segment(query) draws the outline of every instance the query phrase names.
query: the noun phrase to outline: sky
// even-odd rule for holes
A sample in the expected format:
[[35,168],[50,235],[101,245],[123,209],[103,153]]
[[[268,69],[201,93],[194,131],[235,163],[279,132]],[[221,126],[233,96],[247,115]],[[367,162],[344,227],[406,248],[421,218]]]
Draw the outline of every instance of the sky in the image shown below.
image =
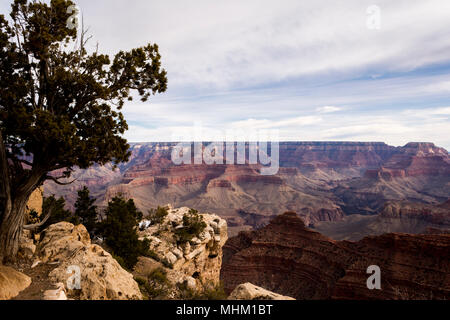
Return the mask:
[[[93,49],[98,42],[99,51],[110,54],[151,43],[159,44],[163,65],[168,73],[168,90],[143,103],[138,100],[125,105],[123,112],[130,128],[125,137],[131,142],[172,141],[198,134],[205,141],[222,140],[228,132],[246,134],[277,129],[280,140],[319,141],[379,141],[398,146],[414,141],[432,142],[450,150],[450,0],[316,0],[312,1],[286,0],[273,1],[257,0],[75,0],[93,37],[90,44]],[[9,1],[2,0],[0,7],[2,14],[8,11]]]

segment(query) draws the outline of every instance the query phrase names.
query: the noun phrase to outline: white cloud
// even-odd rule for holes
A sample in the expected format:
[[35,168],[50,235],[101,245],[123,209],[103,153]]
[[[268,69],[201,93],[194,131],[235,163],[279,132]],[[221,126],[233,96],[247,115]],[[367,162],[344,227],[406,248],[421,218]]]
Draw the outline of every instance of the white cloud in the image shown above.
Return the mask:
[[441,92],[450,92],[450,81],[441,81],[443,82],[439,82],[428,85],[424,87],[424,91],[432,93]]
[[434,115],[450,115],[450,107],[445,107],[441,108],[437,108],[433,110],[431,110],[431,114]]
[[319,113],[332,113],[337,112],[342,110],[342,108],[334,106],[322,106],[324,107],[319,107],[315,110]]
[[322,121],[322,118],[315,116],[305,116],[303,117],[297,117],[289,119],[285,119],[274,121],[265,119],[261,120],[251,119],[231,123],[231,128],[238,128],[236,129],[242,128],[252,130],[268,129],[272,129],[276,128],[279,129],[289,127],[307,126],[311,125],[316,124]]
[[154,141],[156,136],[158,141],[198,140],[209,141],[222,141],[227,140],[227,133],[230,131],[238,136],[235,140],[248,141],[249,135],[256,135],[266,130],[277,129],[281,141],[291,140],[322,141],[379,141],[398,146],[414,141],[420,141],[433,142],[440,146],[450,148],[449,121],[450,107],[440,107],[438,108],[428,108],[426,112],[416,112],[416,110],[391,110],[388,115],[382,111],[372,114],[349,114],[342,116],[334,113],[324,114],[320,117],[314,116],[307,116],[274,120],[264,119],[250,119],[214,125],[206,125],[201,129],[200,138],[195,138],[196,128],[192,126],[162,126],[155,129],[136,128],[132,127],[127,136],[131,141]]
[[[131,141],[170,141],[176,135],[189,137],[193,124],[200,121],[204,123],[204,140],[214,140],[229,129],[248,130],[278,129],[283,140],[341,140],[382,141],[399,146],[411,141],[429,141],[450,148],[449,109],[445,104],[435,105],[449,99],[450,77],[443,72],[421,73],[418,69],[450,63],[450,0],[379,0],[375,3],[381,8],[382,25],[380,30],[369,30],[366,26],[366,9],[374,0],[316,1],[283,0],[282,4],[269,0],[179,0],[165,1],[132,0],[76,0],[93,35],[92,47],[98,40],[100,50],[112,53],[153,42],[159,43],[163,65],[168,70],[169,88],[168,93],[152,98],[150,104],[128,103],[123,110],[130,127],[125,136]],[[6,5],[1,3],[2,13],[7,13]]]
[[426,119],[433,119],[437,117],[435,116],[450,116],[450,107],[437,107],[439,108],[435,108],[415,109],[416,110],[409,109],[404,111],[403,114],[404,114],[411,117],[416,117]]
[[382,22],[381,30],[369,30],[366,26],[367,14],[365,9],[374,2],[367,0],[327,1],[302,2],[291,0],[283,0],[283,5],[269,0],[223,0],[211,1],[203,0],[189,1],[160,1],[134,0],[132,7],[125,1],[100,0],[96,1],[78,0],[92,31],[99,38],[101,47],[113,50],[141,45],[147,40],[159,43],[172,85],[177,87],[192,85],[197,87],[228,88],[241,85],[254,85],[286,80],[296,77],[333,72],[356,74],[372,69],[374,73],[411,70],[432,63],[448,61],[450,18],[450,2],[445,0],[420,1],[416,0],[378,0],[377,5],[381,8]]

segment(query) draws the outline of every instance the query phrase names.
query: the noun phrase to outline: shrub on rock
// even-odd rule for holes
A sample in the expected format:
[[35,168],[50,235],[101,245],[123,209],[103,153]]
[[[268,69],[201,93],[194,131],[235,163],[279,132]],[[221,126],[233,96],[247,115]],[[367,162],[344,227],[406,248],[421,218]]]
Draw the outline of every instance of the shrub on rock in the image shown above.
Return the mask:
[[206,223],[203,220],[203,216],[199,215],[197,210],[191,209],[188,213],[183,216],[183,225],[181,228],[174,230],[177,237],[177,241],[180,243],[185,243],[191,241],[194,237],[198,237],[202,233],[206,227]]
[[168,210],[166,207],[162,207],[158,206],[158,208],[149,210],[149,212],[147,218],[150,220],[152,225],[157,224],[161,224],[164,220],[164,219],[168,214]]

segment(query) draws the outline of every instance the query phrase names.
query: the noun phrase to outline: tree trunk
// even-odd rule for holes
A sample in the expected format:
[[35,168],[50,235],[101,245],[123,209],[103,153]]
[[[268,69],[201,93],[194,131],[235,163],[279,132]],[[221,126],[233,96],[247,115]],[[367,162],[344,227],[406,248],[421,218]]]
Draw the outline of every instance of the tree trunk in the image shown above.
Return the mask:
[[[8,164],[6,153],[6,149],[4,143],[1,128],[0,130],[0,199],[1,203],[0,206],[0,210],[3,210],[0,213],[0,230],[0,238],[4,238],[1,235],[3,234],[2,231],[3,220],[4,220],[11,215],[12,206],[10,181],[11,181]],[[3,261],[6,253],[3,249],[4,248],[0,243],[0,265]],[[0,241],[3,244],[4,241]]]
[[28,201],[29,195],[24,195],[19,198],[14,199],[12,207],[9,212],[5,212],[0,228],[0,258],[4,263],[13,262],[16,260],[17,255],[19,247],[19,241],[22,234],[25,216],[26,206]]
[[22,234],[27,203],[32,193],[38,186],[41,180],[43,172],[36,170],[32,171],[29,177],[19,185],[12,187],[12,178],[10,174],[4,141],[3,140],[1,129],[0,130],[0,190],[1,204],[0,209],[4,210],[0,215],[0,264],[6,262],[13,262],[16,260],[19,247],[19,241]]

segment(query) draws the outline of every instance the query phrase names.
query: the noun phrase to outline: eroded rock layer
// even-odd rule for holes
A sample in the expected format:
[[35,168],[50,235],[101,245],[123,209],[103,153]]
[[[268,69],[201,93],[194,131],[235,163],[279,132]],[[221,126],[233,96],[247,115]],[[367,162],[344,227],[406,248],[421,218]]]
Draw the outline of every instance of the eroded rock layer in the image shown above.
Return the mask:
[[[390,234],[366,238],[358,242],[335,241],[307,228],[299,217],[294,213],[285,213],[260,230],[241,233],[237,236],[229,239],[224,248],[224,256],[221,277],[227,291],[231,292],[235,287],[244,282],[250,282],[271,291],[298,299],[448,299],[450,295],[450,235],[424,235]],[[368,277],[367,268],[372,265],[378,265],[381,270],[381,290],[368,290],[366,283]]]
[[450,212],[449,201],[438,205],[427,204],[404,201],[388,201],[379,214],[370,216],[358,215],[350,215],[338,222],[321,222],[314,224],[313,229],[335,240],[351,240],[356,241],[370,235],[379,235],[387,233],[433,234],[450,233]]
[[[373,215],[379,212],[387,201],[403,200],[428,204],[438,204],[450,198],[450,158],[447,151],[430,143],[410,143],[402,147],[394,147],[380,142],[281,142],[279,148],[279,171],[273,176],[261,176],[261,166],[248,164],[248,150],[245,164],[194,164],[175,165],[171,158],[175,143],[152,143],[132,144],[130,161],[120,165],[118,170],[113,171],[111,165],[93,167],[87,170],[77,170],[74,175],[76,182],[69,186],[56,188],[52,183],[45,184],[46,193],[65,196],[69,207],[73,208],[77,190],[84,185],[89,186],[92,195],[98,199],[97,206],[104,207],[110,199],[119,193],[134,200],[139,209],[144,212],[150,208],[171,203],[177,207],[187,206],[205,212],[214,212],[229,223],[230,236],[240,231],[258,227],[275,215],[288,211],[295,211],[302,217],[307,225],[325,221],[342,221],[346,215],[355,214]],[[254,213],[260,216],[257,220],[243,217],[242,212]],[[223,163],[227,160],[224,152]]]

